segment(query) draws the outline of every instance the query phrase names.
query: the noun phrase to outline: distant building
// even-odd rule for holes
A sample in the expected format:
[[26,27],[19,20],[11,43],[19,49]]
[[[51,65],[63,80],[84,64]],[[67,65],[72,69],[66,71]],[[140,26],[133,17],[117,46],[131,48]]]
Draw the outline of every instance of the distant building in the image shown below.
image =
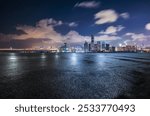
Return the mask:
[[137,52],[137,47],[132,45],[126,45],[128,46],[117,47],[117,51],[120,52]]
[[102,42],[102,51],[105,51],[106,50],[106,46],[105,42]]
[[91,41],[90,48],[91,46],[90,50],[91,52],[95,52],[95,48],[94,41],[94,37],[95,36],[91,35]]
[[64,43],[64,46],[61,46],[59,50],[61,52],[69,52],[69,49],[67,43]]
[[[91,42],[88,44],[85,40],[84,47],[84,52],[95,52],[93,53],[98,52],[116,52],[116,47],[112,46],[112,48],[110,44],[106,43],[103,41],[97,41],[97,43],[95,42],[94,35],[91,35]],[[122,51],[123,51],[121,47],[120,49]]]
[[101,41],[97,41],[97,52],[101,52]]
[[112,46],[112,48],[111,46],[109,51],[112,52],[116,52],[116,47]]
[[84,50],[84,47],[80,45],[79,45],[75,47],[76,52],[82,52],[83,54]]
[[145,47],[144,49],[143,47],[143,52],[145,52],[150,53],[150,47]]
[[91,35],[91,43],[95,44],[94,43],[94,35]]
[[116,47],[112,46],[112,52],[115,52],[116,51]]
[[108,44],[106,44],[106,51],[109,51],[110,49],[110,45]]
[[135,46],[127,45],[126,47],[126,51],[131,52],[136,52],[137,51],[137,47]]
[[91,44],[89,44],[89,52],[91,52]]
[[88,42],[85,41],[84,46],[84,52],[89,52],[89,46]]

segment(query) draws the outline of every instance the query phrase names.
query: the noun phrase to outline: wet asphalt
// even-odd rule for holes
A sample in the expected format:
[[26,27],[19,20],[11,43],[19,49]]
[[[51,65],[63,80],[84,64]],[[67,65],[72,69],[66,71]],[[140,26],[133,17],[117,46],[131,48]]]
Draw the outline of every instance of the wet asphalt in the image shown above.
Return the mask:
[[0,98],[3,99],[139,99],[143,98],[147,99],[150,98],[150,54],[140,53],[66,53],[48,54],[44,53],[32,54],[5,53],[0,53]]

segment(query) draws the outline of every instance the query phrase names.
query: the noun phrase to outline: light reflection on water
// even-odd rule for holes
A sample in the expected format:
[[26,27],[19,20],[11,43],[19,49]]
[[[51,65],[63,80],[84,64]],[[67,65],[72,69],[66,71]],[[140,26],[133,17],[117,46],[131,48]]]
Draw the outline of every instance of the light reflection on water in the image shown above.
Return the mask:
[[48,64],[46,62],[47,60],[47,55],[44,53],[43,52],[40,56],[41,60],[40,58],[40,66],[44,67]]
[[45,53],[42,53],[41,55],[41,59],[46,59],[46,57]]
[[96,56],[96,60],[99,65],[104,68],[105,67],[105,63],[107,60],[106,56],[102,54],[103,55],[98,55]]
[[13,61],[17,61],[18,59],[18,58],[15,53],[10,53],[10,57],[9,55],[8,60]]
[[55,59],[58,59],[59,57],[60,56],[56,53],[55,55]]
[[8,76],[6,77],[11,77],[6,79],[11,79],[12,80],[16,78],[16,76],[22,74],[23,69],[22,68],[22,61],[21,63],[18,55],[19,54],[14,53],[10,53],[6,58],[6,63],[3,67],[3,75]]
[[77,65],[78,61],[79,62],[77,58],[78,58],[77,54],[76,53],[72,53],[74,54],[71,54],[71,64],[73,65]]

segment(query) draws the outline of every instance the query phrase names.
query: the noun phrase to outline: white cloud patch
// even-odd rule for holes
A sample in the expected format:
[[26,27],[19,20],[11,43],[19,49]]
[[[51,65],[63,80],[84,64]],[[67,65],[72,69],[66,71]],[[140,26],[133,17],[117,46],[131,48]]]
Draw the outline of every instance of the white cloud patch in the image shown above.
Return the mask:
[[38,28],[38,26],[41,27],[54,26],[58,26],[63,25],[63,22],[61,20],[57,21],[52,18],[48,19],[44,19],[39,21],[36,25]]
[[130,40],[125,40],[123,43],[123,45],[136,45],[138,44],[134,41]]
[[121,39],[119,36],[111,35],[102,35],[98,36],[95,36],[96,41],[112,41],[116,40]]
[[67,26],[72,27],[77,27],[79,25],[75,22],[72,22],[67,24],[69,25]]
[[8,38],[20,40],[33,39],[45,39],[45,38],[55,42],[57,43],[61,43],[65,38],[64,37],[61,33],[55,32],[57,31],[53,28],[56,26],[66,25],[72,27],[76,26],[78,25],[74,22],[69,23],[65,23],[60,20],[57,21],[51,18],[49,19],[43,19],[38,22],[37,22],[35,26],[21,25],[16,27],[16,31],[17,30],[24,32],[23,34],[18,34],[20,35],[14,34],[0,34],[0,38],[6,38],[6,39]]
[[126,27],[124,27],[120,25],[116,27],[114,26],[110,26],[104,31],[99,32],[99,34],[103,34],[110,35],[108,34],[113,35],[117,35],[117,31],[118,32],[124,29]]
[[71,43],[77,43],[85,41],[88,37],[87,36],[83,36],[78,33],[79,32],[73,31],[68,32],[68,34],[64,35],[63,35],[55,30],[54,27],[57,26],[66,25],[70,27],[74,27],[77,26],[77,23],[73,22],[69,23],[65,23],[61,21],[62,20],[57,21],[51,18],[49,19],[43,19],[38,22],[37,22],[35,26],[23,25],[17,26],[16,29],[23,32],[22,34],[4,34],[0,33],[0,37],[1,41],[3,40],[7,40],[11,39],[16,40],[23,40],[21,41],[28,40],[33,40],[33,39],[38,41],[39,40],[45,40],[46,38],[46,42],[43,43],[45,44],[49,41],[47,40],[51,41],[48,43],[52,43],[54,45],[59,45],[63,43],[65,42],[63,41],[67,41]]
[[90,36],[83,36],[81,35],[77,32],[72,30],[72,31],[69,32],[63,37],[67,39],[65,40],[70,43],[83,43],[85,41],[89,41],[90,40]]
[[129,13],[125,12],[125,13],[120,14],[121,17],[125,19],[128,19],[130,17]]
[[134,42],[135,41],[142,41],[140,42],[147,40],[150,36],[149,35],[145,35],[142,33],[138,34],[134,33],[126,33],[125,36],[128,36],[132,38]]
[[100,3],[101,2],[91,1],[83,1],[85,2],[77,3],[76,3],[74,7],[88,8],[95,8],[99,7]]
[[[72,30],[68,32],[68,33],[64,35],[56,31],[54,27],[57,26],[59,26],[65,24],[65,25],[67,24],[61,21],[57,21],[53,19],[43,19],[36,23],[36,25],[34,26],[25,25],[21,25],[16,27],[16,31],[17,30],[24,32],[20,34],[4,34],[0,33],[0,41],[5,41],[9,42],[11,38],[14,41],[28,41],[28,43],[31,39],[31,42],[33,42],[33,39],[35,43],[31,43],[30,42],[31,47],[44,46],[42,45],[49,46],[56,46],[61,45],[65,42],[74,44],[77,43],[83,44],[86,41],[90,42],[91,40],[91,36],[84,36],[80,34],[76,31]],[[105,40],[103,41],[111,40],[115,40],[120,38],[115,35],[99,35],[95,36],[95,41]],[[71,25],[69,26],[72,26],[76,24],[74,23],[70,23]],[[43,43],[40,42],[43,41]]]
[[57,32],[54,30],[54,26],[61,25],[62,25],[62,22],[53,20],[44,19],[40,21],[35,25],[37,26],[29,26],[23,25],[25,26],[19,26],[15,28],[18,30],[20,30],[26,33],[24,34],[18,35],[14,35],[14,37],[13,38],[21,40],[24,40],[30,38],[39,39],[46,38],[54,41],[59,43],[60,41],[61,43],[61,34]]
[[95,24],[99,25],[107,23],[112,23],[117,21],[120,16],[126,18],[128,17],[127,14],[129,13],[123,13],[120,15],[114,10],[112,9],[106,9],[108,10],[104,10],[99,12],[95,14],[95,18],[96,20]]
[[145,29],[148,30],[150,30],[150,23],[149,23],[145,25]]
[[51,41],[51,43],[59,44],[63,42],[64,39],[61,33],[55,32],[57,31],[53,28],[56,26],[60,26],[64,24],[66,23],[64,23],[60,20],[57,21],[51,18],[49,19],[43,19],[38,22],[37,22],[35,26],[23,25],[17,26],[16,29],[17,30],[24,32],[25,33],[19,34],[0,34],[0,38],[6,39],[7,40],[11,39],[18,40],[32,40],[34,39],[38,41],[39,40],[43,40],[47,39],[47,40]]
[[96,14],[95,15],[95,19],[97,19],[97,22],[96,20],[95,24],[99,24],[97,25],[102,24],[115,22],[118,18],[118,14],[113,10],[109,9],[110,10],[105,10],[101,11]]

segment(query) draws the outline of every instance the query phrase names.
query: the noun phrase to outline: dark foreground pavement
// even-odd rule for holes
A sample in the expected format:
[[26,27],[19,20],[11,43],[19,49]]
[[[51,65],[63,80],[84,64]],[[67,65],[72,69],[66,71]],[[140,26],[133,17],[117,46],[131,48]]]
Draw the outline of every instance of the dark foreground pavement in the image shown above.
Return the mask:
[[107,99],[114,98],[150,98],[150,54],[126,53],[102,53],[98,54],[94,53],[80,54],[75,53],[59,54],[23,54],[5,53],[1,53],[0,56],[0,98],[18,98],[43,99],[47,99],[78,98],[87,98],[91,99],[92,98],[98,99],[109,98]]

